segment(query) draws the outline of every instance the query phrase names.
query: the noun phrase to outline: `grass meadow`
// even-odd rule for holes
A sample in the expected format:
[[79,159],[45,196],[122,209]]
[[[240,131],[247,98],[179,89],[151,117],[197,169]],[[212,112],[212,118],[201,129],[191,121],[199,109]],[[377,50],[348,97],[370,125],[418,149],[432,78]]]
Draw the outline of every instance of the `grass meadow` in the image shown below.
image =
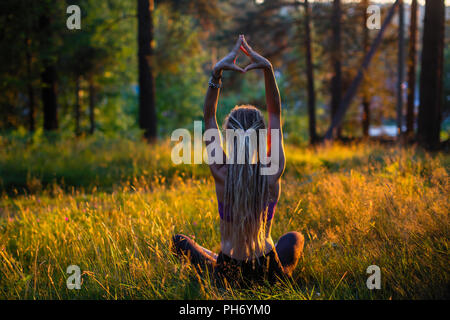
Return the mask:
[[[193,236],[198,243],[216,251],[220,249],[219,219],[213,181],[206,165],[173,165],[170,159],[171,145],[162,141],[154,146],[124,138],[83,138],[78,140],[32,141],[0,137],[0,299],[435,299],[450,298],[449,215],[449,182],[450,158],[447,153],[430,154],[413,147],[406,148],[366,143],[325,146],[314,149],[286,144],[287,166],[282,185],[282,193],[274,218],[272,233],[275,242],[283,233],[294,230],[302,232],[305,237],[304,253],[293,275],[293,281],[281,283],[275,286],[264,285],[245,290],[219,289],[213,286],[207,274],[198,277],[193,269],[172,256],[168,246],[172,234],[181,233]],[[68,265],[78,265],[82,271],[82,285],[80,290],[68,290],[66,284]],[[374,264],[381,268],[381,290],[368,290],[366,268]]]

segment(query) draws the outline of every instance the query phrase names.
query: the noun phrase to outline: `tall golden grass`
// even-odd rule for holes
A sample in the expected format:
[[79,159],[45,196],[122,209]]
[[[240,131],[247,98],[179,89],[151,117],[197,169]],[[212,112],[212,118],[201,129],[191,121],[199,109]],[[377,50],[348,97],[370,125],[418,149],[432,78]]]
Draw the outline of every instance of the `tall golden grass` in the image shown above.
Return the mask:
[[[215,288],[206,273],[199,277],[190,266],[181,262],[169,252],[170,236],[177,232],[189,235],[204,246],[219,252],[219,220],[213,182],[205,165],[176,167],[170,161],[170,145],[162,143],[151,147],[143,143],[118,140],[113,143],[83,142],[35,146],[7,145],[1,152],[0,166],[8,167],[10,175],[2,174],[4,191],[0,201],[0,299],[362,299],[449,298],[449,157],[441,154],[432,155],[413,148],[388,147],[370,144],[340,145],[310,149],[287,146],[287,169],[283,179],[282,194],[274,218],[272,233],[275,242],[283,233],[294,230],[302,232],[306,238],[304,253],[291,281],[272,286],[264,285],[245,290]],[[68,290],[66,284],[68,265],[79,265],[82,271],[82,285],[80,290]],[[366,268],[374,264],[381,268],[381,290],[368,290]],[[25,191],[12,192],[6,188],[23,186]]]

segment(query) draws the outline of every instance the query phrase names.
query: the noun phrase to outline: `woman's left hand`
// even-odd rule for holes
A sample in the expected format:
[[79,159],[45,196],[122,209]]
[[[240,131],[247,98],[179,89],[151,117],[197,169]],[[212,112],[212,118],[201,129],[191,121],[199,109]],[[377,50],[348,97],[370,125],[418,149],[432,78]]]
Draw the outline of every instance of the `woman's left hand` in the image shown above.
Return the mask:
[[218,62],[216,64],[213,69],[213,73],[215,77],[220,77],[221,74],[223,70],[231,70],[241,72],[246,72],[241,68],[235,64],[238,53],[240,48],[243,43],[243,35],[240,35],[239,38],[234,47],[229,54],[222,59]]

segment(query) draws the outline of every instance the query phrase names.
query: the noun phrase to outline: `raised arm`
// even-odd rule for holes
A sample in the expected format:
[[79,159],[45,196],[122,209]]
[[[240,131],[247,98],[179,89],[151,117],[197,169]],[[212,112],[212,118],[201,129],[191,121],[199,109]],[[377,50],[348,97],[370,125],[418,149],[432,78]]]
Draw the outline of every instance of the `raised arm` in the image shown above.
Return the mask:
[[249,56],[252,62],[244,70],[245,72],[254,69],[262,69],[264,72],[266,101],[269,121],[268,122],[268,154],[272,156],[272,140],[271,129],[278,129],[278,133],[274,138],[278,139],[279,150],[278,155],[273,154],[274,158],[271,161],[275,161],[279,168],[275,175],[273,176],[274,180],[278,180],[281,176],[285,167],[285,158],[282,127],[281,116],[281,103],[280,94],[277,85],[272,65],[268,60],[257,53],[249,46],[243,37],[243,47],[240,47],[244,53]]
[[[211,129],[217,131],[216,137],[220,137],[216,116],[217,107],[221,84],[221,79],[223,70],[232,70],[240,72],[244,72],[244,70],[235,64],[235,61],[243,41],[243,37],[241,34],[235,45],[229,54],[222,59],[214,66],[205,99],[204,106],[204,114],[205,130]],[[210,164],[210,168],[213,175],[216,179],[219,178],[218,170],[222,167],[222,165],[216,164]],[[225,155],[223,151],[222,142],[218,141],[220,145],[223,158],[223,163],[225,163]],[[207,146],[215,140],[205,142]]]

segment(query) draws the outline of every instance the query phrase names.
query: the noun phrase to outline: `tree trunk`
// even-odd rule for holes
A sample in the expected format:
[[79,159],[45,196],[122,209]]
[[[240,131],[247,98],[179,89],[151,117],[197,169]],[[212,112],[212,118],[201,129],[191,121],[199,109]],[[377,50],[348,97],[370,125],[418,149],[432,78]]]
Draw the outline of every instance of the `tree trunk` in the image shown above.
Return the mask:
[[35,115],[36,113],[35,108],[35,104],[34,91],[32,81],[33,83],[32,70],[32,66],[31,68],[32,60],[30,47],[30,43],[31,39],[29,39],[28,34],[27,32],[26,43],[26,54],[27,76],[27,87],[28,95],[29,117],[29,131],[31,132],[35,131]]
[[58,129],[58,120],[57,105],[56,82],[56,70],[54,65],[49,65],[47,64],[44,69],[41,75],[42,87],[42,98],[44,118],[44,130],[49,131]]
[[348,109],[353,98],[357,92],[357,90],[370,63],[372,58],[380,44],[384,33],[392,18],[394,14],[396,8],[398,4],[398,0],[395,1],[395,2],[389,10],[379,32],[373,42],[368,52],[365,56],[361,66],[357,74],[353,80],[342,101],[340,105],[336,115],[333,120],[325,135],[325,140],[330,140],[335,138],[337,134],[337,129],[341,123]]
[[[28,96],[29,118],[29,131],[34,133],[35,129],[35,114],[36,116],[35,101],[33,83],[32,64],[31,31],[33,27],[33,23],[31,14],[27,10],[27,15],[25,33],[26,66],[27,70],[27,86]],[[33,3],[29,3],[31,7],[28,9],[33,9]]]
[[[340,0],[333,0],[333,5],[332,26],[333,30],[332,45],[332,65],[334,70],[334,74],[331,83],[331,121],[336,116],[341,100],[342,83],[341,64],[341,4]],[[341,127],[340,129],[340,125],[337,129],[337,135],[340,136]]]
[[310,143],[315,144],[317,140],[316,127],[315,97],[314,76],[313,61],[311,43],[310,10],[308,0],[304,0],[305,18],[304,22],[305,32],[305,38],[304,43],[305,49],[307,76],[308,98],[308,106],[309,128]]
[[397,106],[396,110],[397,126],[397,136],[400,137],[402,132],[403,98],[403,91],[402,87],[403,83],[404,67],[404,7],[403,0],[399,0],[398,9],[399,20],[398,43],[398,63],[397,86]]
[[217,60],[217,47],[213,46],[211,49],[211,70],[214,67],[217,62],[218,58]]
[[420,144],[429,149],[437,149],[440,145],[440,132],[442,116],[443,84],[443,60],[444,38],[445,10],[444,0],[426,0],[422,50],[421,70],[420,81],[420,101],[418,121],[418,130],[417,137]]
[[80,127],[80,78],[78,75],[76,79],[75,94],[75,132],[76,136],[80,136],[81,132]]
[[157,124],[155,102],[155,86],[153,74],[153,24],[154,0],[138,0],[138,47],[139,75],[139,124],[141,129],[144,129],[144,137],[150,141],[157,139]]
[[92,136],[95,130],[95,108],[96,94],[96,90],[94,82],[92,77],[90,77],[89,80],[89,113],[90,127],[89,132]]
[[[363,135],[366,139],[369,135],[370,119],[370,100],[368,94],[367,80],[363,79],[362,90],[362,104],[363,108],[362,123],[362,127]],[[362,28],[363,32],[363,45],[364,55],[366,55],[369,49],[369,33],[366,24],[368,17],[367,10],[369,2],[368,0],[363,0],[362,6],[363,14]],[[364,79],[366,76],[364,73]]]
[[417,30],[417,0],[412,0],[410,18],[409,50],[408,69],[408,86],[407,105],[406,124],[407,126],[406,133],[408,137],[412,137],[414,133],[414,114],[415,98],[416,76],[416,70]]
[[45,52],[47,50],[52,46],[50,39],[51,39],[51,20],[49,16],[44,14],[40,18],[39,27],[41,33],[45,35],[41,41],[41,50],[44,50],[44,57],[42,58],[43,70],[41,74],[42,92],[42,99],[44,118],[44,130],[49,131],[58,129],[58,110],[57,103],[56,80],[56,67],[50,57],[50,52]]

